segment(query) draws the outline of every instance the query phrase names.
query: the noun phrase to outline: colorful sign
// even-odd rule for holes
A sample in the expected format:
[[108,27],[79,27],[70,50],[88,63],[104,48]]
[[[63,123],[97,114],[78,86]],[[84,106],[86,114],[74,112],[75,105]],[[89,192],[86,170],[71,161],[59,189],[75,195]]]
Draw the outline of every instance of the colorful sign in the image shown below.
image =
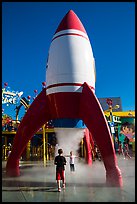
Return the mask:
[[11,90],[11,88],[10,87],[6,87],[2,89],[2,104],[11,104],[15,105],[19,103],[20,99],[23,94],[22,90],[21,92]]
[[121,118],[121,123],[122,121],[121,125],[120,125],[118,130],[119,134],[119,141],[123,142],[122,143],[124,142],[126,138],[131,142],[133,142],[135,139],[135,122],[134,120],[136,119],[132,118]]

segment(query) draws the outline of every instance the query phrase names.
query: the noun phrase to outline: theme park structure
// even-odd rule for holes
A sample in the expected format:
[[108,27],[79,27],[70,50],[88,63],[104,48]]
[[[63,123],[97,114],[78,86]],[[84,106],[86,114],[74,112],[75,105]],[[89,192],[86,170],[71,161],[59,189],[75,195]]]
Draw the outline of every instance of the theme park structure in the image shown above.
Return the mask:
[[[95,63],[90,42],[84,27],[75,13],[71,9],[65,16],[59,25],[53,37],[49,51],[46,70],[46,86],[35,99],[30,106],[22,120],[16,134],[11,152],[8,159],[6,167],[6,172],[8,176],[20,176],[19,161],[22,153],[28,142],[37,131],[41,127],[47,122],[45,121],[54,120],[67,119],[74,120],[78,119],[83,121],[87,128],[85,134],[90,135],[94,138],[100,150],[106,171],[106,181],[107,185],[119,187],[123,185],[121,172],[119,168],[109,127],[101,106],[95,94],[95,83],[96,79],[95,72]],[[91,140],[87,139],[87,143],[89,144]]]

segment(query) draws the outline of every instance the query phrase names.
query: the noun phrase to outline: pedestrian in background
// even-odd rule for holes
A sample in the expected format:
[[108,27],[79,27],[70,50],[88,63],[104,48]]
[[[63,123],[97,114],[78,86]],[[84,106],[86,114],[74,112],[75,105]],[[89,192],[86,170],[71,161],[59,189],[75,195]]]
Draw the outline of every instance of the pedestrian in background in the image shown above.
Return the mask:
[[118,152],[120,156],[121,153],[124,157],[123,144],[120,140],[119,142],[119,147]]
[[75,157],[77,156],[73,155],[73,153],[74,152],[70,151],[69,161],[70,165],[70,171],[73,172],[75,171]]
[[126,157],[131,158],[130,154],[129,156],[129,151],[128,144],[124,142],[124,147],[123,152],[124,150],[124,157],[125,155],[124,159],[128,158]]
[[70,154],[69,155],[65,155],[65,157],[69,157],[70,171],[73,172],[75,171],[75,158],[79,156],[74,155],[72,150],[71,152],[70,150]]
[[95,145],[95,158],[97,158],[100,162],[101,160],[101,154],[99,149],[97,145]]

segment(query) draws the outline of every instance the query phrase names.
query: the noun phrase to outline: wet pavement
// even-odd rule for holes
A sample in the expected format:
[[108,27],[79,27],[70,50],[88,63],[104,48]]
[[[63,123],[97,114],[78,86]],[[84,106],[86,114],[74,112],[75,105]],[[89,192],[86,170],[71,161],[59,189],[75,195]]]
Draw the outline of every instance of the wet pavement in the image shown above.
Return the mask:
[[69,164],[67,161],[66,170],[66,189],[59,192],[57,190],[57,186],[55,178],[55,166],[52,161],[47,161],[46,165],[45,167],[42,161],[30,161],[26,162],[24,161],[20,161],[20,169],[21,175],[18,177],[6,177],[5,170],[6,162],[2,162],[2,202],[135,202],[135,156],[130,159],[125,159],[121,156],[118,156],[118,164],[121,170],[123,178],[123,188],[121,189],[114,187],[107,187],[105,184],[105,179],[106,181],[104,162],[96,160],[92,166],[88,166],[83,160],[76,160],[76,165],[75,163],[76,171],[70,173]]

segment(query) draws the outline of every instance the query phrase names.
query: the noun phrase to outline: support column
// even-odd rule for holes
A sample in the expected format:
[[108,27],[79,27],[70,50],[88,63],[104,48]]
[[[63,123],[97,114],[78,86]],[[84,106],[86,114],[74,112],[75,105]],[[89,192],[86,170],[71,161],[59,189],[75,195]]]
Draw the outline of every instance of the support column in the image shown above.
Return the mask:
[[26,152],[26,159],[29,160],[30,160],[30,151],[31,141],[30,139],[27,145]]
[[84,149],[83,144],[84,146],[83,138],[81,141],[81,156],[84,157]]
[[5,141],[3,142],[5,142],[4,155],[4,160],[7,160],[7,136],[5,136]]
[[46,156],[45,153],[46,155],[45,146],[45,123],[43,126],[43,156],[44,168],[46,165]]
[[46,160],[49,160],[48,149],[48,133],[46,133]]

